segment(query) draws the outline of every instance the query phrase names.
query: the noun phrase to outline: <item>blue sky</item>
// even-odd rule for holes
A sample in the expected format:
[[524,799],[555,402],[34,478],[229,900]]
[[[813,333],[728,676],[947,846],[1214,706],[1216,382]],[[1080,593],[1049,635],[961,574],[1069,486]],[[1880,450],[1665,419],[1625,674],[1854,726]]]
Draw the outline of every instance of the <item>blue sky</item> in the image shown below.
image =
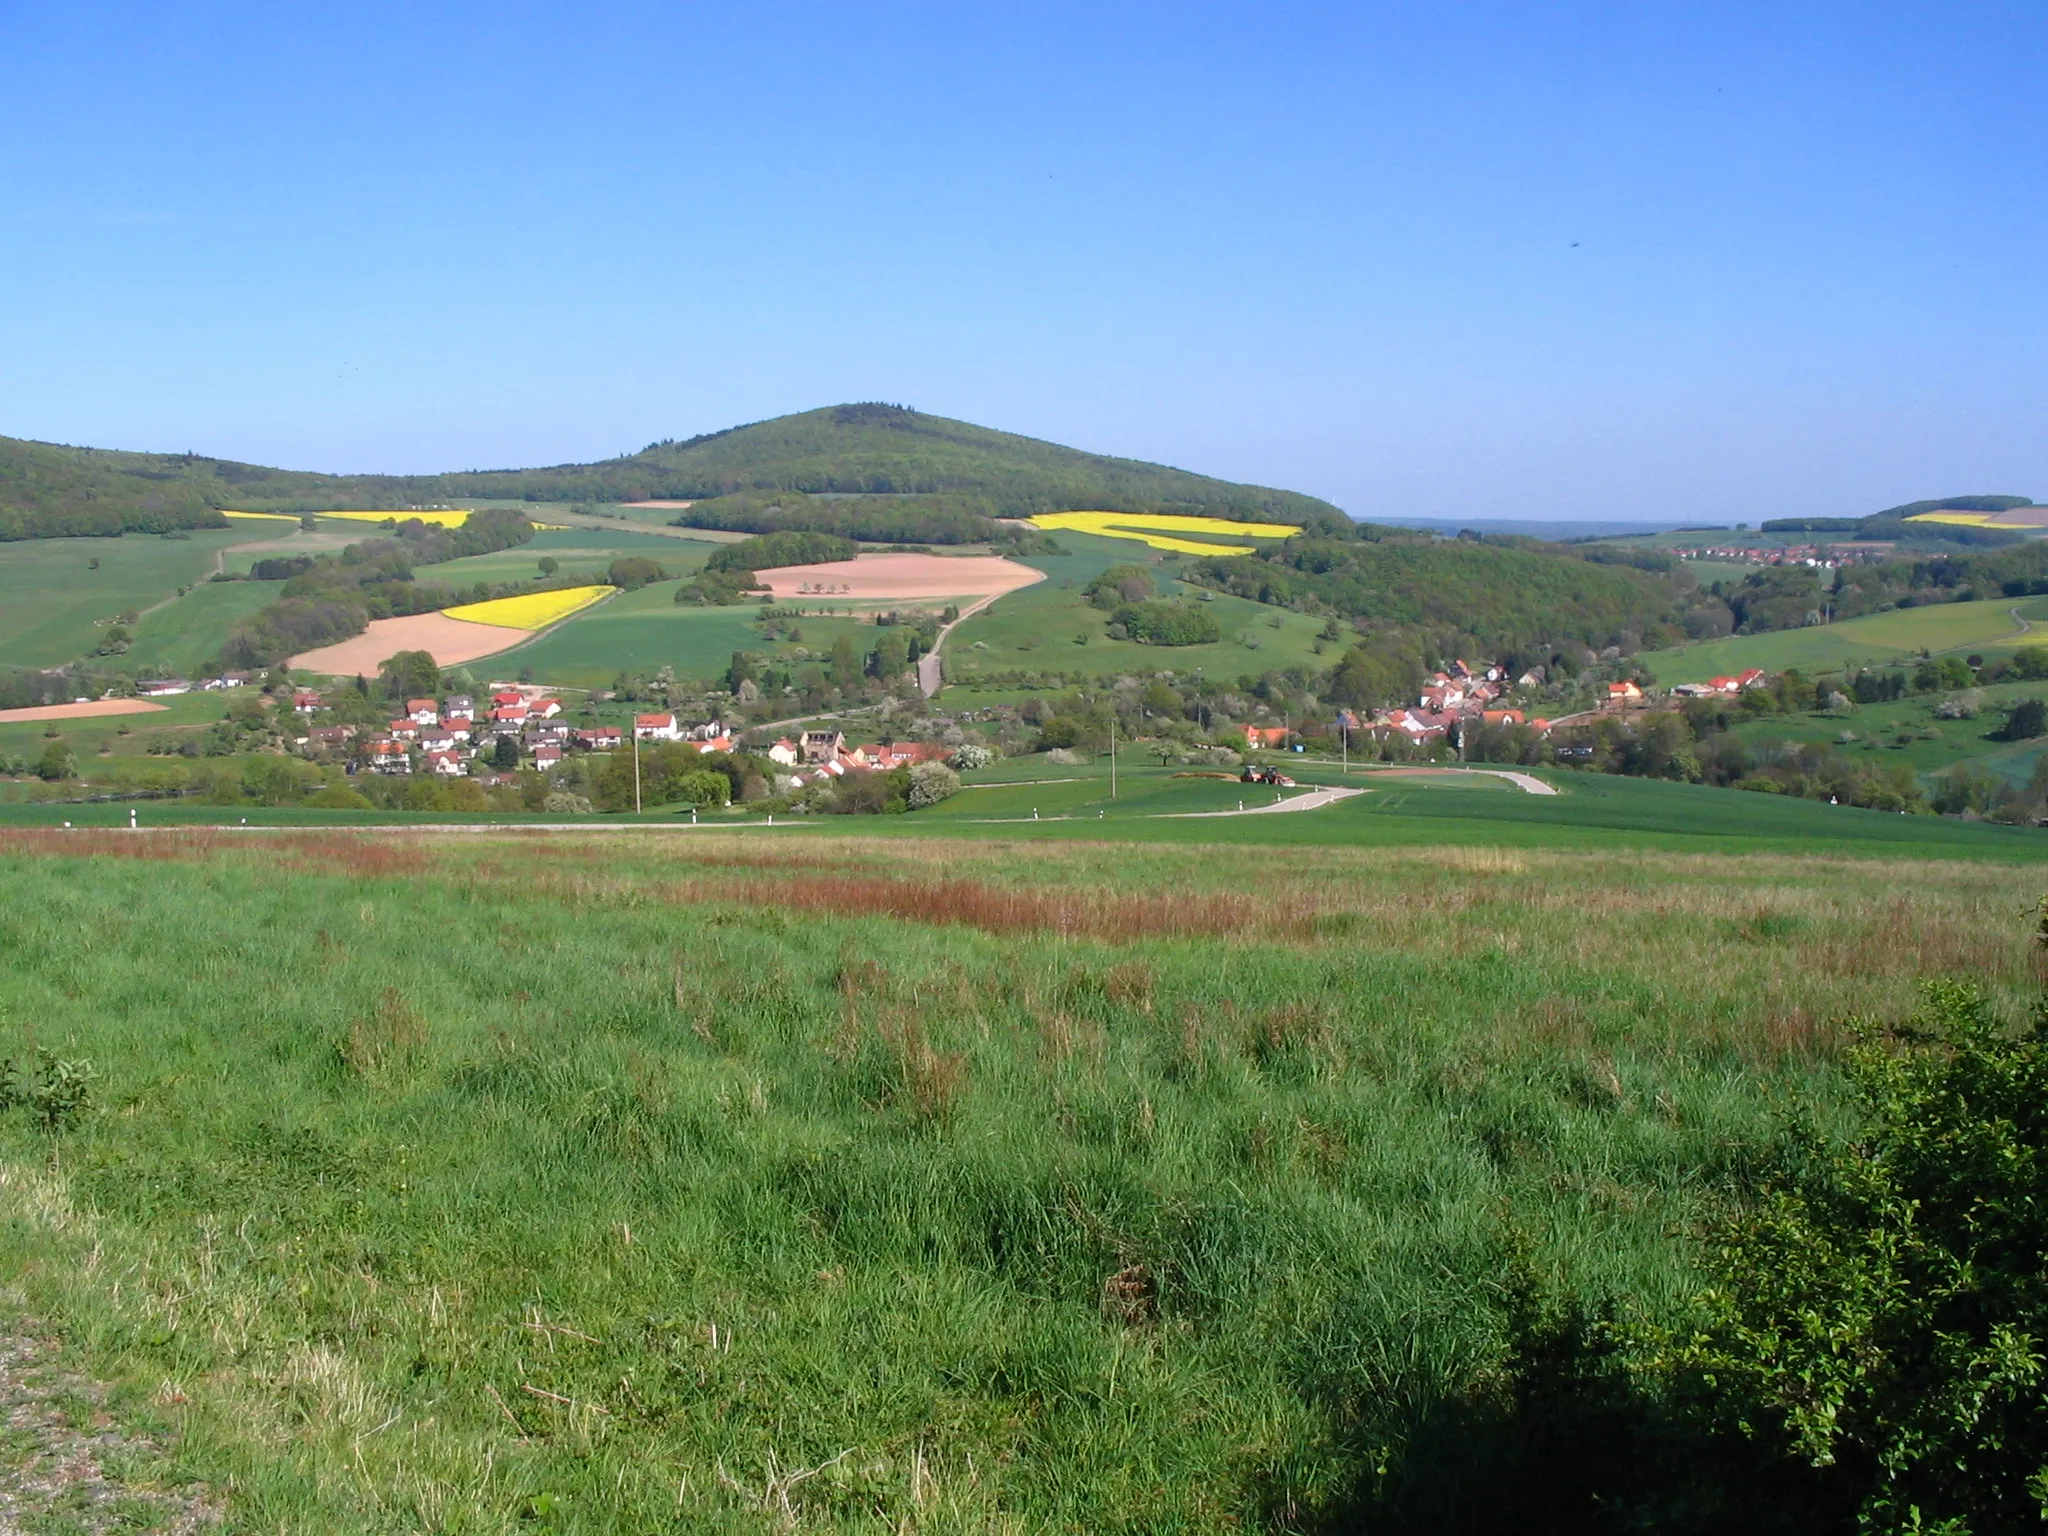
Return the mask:
[[2023,3],[1348,5],[492,5],[0,4],[0,432],[60,441],[207,452],[300,468],[407,471],[575,461],[838,400],[885,399],[1034,435],[1325,495],[1357,515],[1737,519],[1866,511],[1921,495],[1998,490],[2047,496],[2048,122],[2041,99],[2048,7]]

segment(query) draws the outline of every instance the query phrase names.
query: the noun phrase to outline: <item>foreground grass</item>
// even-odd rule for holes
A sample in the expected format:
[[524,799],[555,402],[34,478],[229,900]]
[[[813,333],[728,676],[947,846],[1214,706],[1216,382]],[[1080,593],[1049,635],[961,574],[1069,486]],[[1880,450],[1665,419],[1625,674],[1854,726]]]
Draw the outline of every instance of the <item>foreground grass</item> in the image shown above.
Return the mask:
[[1484,1395],[1503,1348],[1502,1280],[1519,1254],[1558,1292],[1669,1314],[1689,1289],[1683,1226],[1741,1183],[1785,1103],[1831,1104],[1834,1019],[1905,1011],[1918,976],[1968,970],[2013,1010],[2034,990],[2024,874],[1993,864],[1435,849],[1315,849],[1248,861],[1236,848],[841,838],[793,844],[715,835],[684,845],[499,838],[171,835],[0,833],[0,1015],[9,1034],[100,1065],[101,1108],[54,1140],[15,1115],[0,1123],[1,1259],[27,1300],[168,1454],[135,1457],[130,1480],[205,1478],[245,1529],[455,1530],[1296,1528],[1357,1513],[1386,1489],[1479,1453],[1428,1428],[1438,1405]]

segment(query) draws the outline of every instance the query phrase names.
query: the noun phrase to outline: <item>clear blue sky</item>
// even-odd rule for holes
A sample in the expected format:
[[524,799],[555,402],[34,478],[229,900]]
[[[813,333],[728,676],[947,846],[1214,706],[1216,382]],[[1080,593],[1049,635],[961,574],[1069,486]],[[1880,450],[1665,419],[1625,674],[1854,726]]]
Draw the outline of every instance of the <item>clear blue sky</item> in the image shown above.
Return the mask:
[[406,471],[566,462],[844,399],[882,399],[1075,444],[1323,494],[1358,515],[1735,518],[1866,511],[1920,495],[1998,490],[2047,496],[2048,4],[2006,3],[997,5],[112,4],[0,2],[0,432],[74,443],[207,452],[303,468]]

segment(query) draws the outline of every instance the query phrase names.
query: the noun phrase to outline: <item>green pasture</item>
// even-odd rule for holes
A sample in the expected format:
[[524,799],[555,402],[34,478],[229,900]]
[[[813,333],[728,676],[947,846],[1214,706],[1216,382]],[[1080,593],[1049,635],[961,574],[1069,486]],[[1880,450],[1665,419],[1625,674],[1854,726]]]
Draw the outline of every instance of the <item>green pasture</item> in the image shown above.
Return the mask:
[[146,614],[134,632],[134,641],[120,661],[135,672],[196,677],[216,658],[229,629],[238,620],[252,615],[279,596],[282,584],[271,582],[206,582]]
[[365,524],[341,519],[323,519],[312,533],[292,524],[248,521],[235,523],[241,539],[223,553],[223,568],[228,572],[247,573],[257,560],[337,552],[348,545],[374,535],[377,530]]
[[33,760],[43,752],[53,732],[69,746],[82,765],[106,752],[115,756],[145,756],[151,743],[175,742],[225,717],[229,694],[197,691],[160,700],[163,710],[122,716],[103,716],[51,722],[0,723],[0,757]]
[[464,586],[477,581],[497,583],[538,579],[541,557],[555,558],[562,574],[601,579],[612,561],[629,555],[653,558],[674,576],[699,571],[716,545],[655,536],[632,531],[581,527],[538,532],[530,543],[492,553],[446,562],[415,572],[419,581]]
[[1917,658],[1923,650],[1932,654],[1966,651],[1997,652],[2030,642],[2027,628],[2048,619],[2048,597],[1927,605],[1851,619],[1832,624],[1721,639],[1640,655],[1637,659],[1652,671],[1660,686],[1701,681],[1755,667],[1774,673],[1795,667],[1808,675],[1888,665]]
[[491,659],[492,665],[511,664],[531,668],[535,679],[571,687],[604,688],[622,672],[650,675],[670,665],[678,678],[701,679],[724,674],[735,651],[767,649],[756,621],[757,606],[706,607],[676,604],[673,597],[680,583],[663,582],[620,595],[555,627],[535,640]]
[[[1510,1370],[1524,1275],[1547,1307],[1676,1323],[1698,1282],[1686,1235],[1769,1166],[1788,1105],[1839,1115],[1831,1019],[1902,1017],[1922,976],[1964,965],[2014,1017],[2036,990],[2024,880],[1992,865],[1661,856],[1485,846],[1366,847],[1039,843],[1010,830],[983,845],[800,833],[636,840],[223,838],[217,846],[0,837],[0,1050],[91,1061],[93,1100],[67,1129],[0,1115],[0,1255],[20,1307],[64,1346],[66,1368],[108,1383],[128,1483],[202,1481],[238,1531],[1480,1530],[1546,1470],[1500,1454],[1541,1429],[1468,1415]],[[1396,794],[1445,807],[1440,830],[1530,796],[1438,793],[1417,784]],[[1283,828],[1324,814],[1149,826]]]
[[1753,747],[1769,742],[1825,744],[1845,753],[1874,755],[1886,762],[1903,762],[1922,775],[1933,775],[1965,760],[2016,782],[2025,782],[2048,740],[2009,742],[1993,739],[2011,705],[2022,699],[2048,697],[2048,685],[2038,682],[1995,685],[1968,691],[1980,702],[1980,713],[1973,719],[1937,719],[1933,711],[1946,695],[1918,695],[1892,702],[1858,706],[1844,713],[1764,717],[1735,726],[1735,734]]
[[0,543],[0,666],[53,667],[95,652],[106,627],[125,609],[144,611],[174,596],[178,588],[204,581],[215,569],[216,555],[249,536],[240,529],[170,538],[132,533],[116,538],[47,539]]
[[[1924,816],[1902,816],[1745,791],[1555,770],[1539,774],[1560,793],[1535,796],[1481,771],[1409,778],[1377,768],[1353,769],[1348,776],[1330,764],[1286,766],[1302,784],[1350,784],[1371,792],[1317,810],[1248,816],[1179,818],[1110,811],[1105,761],[1029,774],[1019,758],[1005,765],[1013,774],[1061,782],[966,791],[932,812],[900,818],[905,831],[973,837],[1018,837],[1034,841],[1094,840],[1290,847],[1374,847],[1487,846],[1922,858],[1979,858],[2048,863],[2048,836],[2039,831]],[[1178,790],[1149,786],[1182,770],[1138,766],[1126,758],[1119,766],[1119,795],[1132,807],[1222,809],[1197,796],[1236,802],[1240,790],[1223,784]],[[1068,819],[1028,821],[1034,802],[1044,819],[1057,809],[1079,811]],[[1241,789],[1248,806],[1275,791],[1248,784]],[[1024,821],[982,821],[996,810],[1014,816],[1021,804]]]
[[1166,647],[1111,640],[1106,633],[1109,615],[1087,602],[1082,589],[1102,571],[1115,564],[1150,564],[1163,595],[1187,591],[1172,576],[1178,565],[1136,542],[1063,531],[1053,535],[1070,554],[1028,557],[1021,562],[1046,572],[1048,580],[1006,595],[956,629],[945,644],[948,677],[969,689],[978,675],[1001,671],[1083,671],[1096,677],[1164,669],[1230,680],[1296,665],[1325,669],[1334,663],[1336,647],[1316,649],[1324,621],[1234,597],[1217,596],[1205,606],[1220,622],[1224,638],[1216,644]]

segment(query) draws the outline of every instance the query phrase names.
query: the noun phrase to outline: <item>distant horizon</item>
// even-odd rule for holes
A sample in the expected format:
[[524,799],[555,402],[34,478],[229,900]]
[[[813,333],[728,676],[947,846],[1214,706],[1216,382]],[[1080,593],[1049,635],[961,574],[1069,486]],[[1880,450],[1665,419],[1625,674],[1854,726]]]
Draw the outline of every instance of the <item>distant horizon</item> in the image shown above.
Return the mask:
[[[808,406],[689,433],[672,433],[597,459],[539,459],[526,463],[399,470],[318,468],[303,464],[243,458],[200,447],[169,449],[102,441],[69,443],[0,431],[0,436],[13,436],[55,447],[169,455],[187,454],[281,470],[332,475],[337,477],[530,471],[635,456],[665,442],[680,443],[781,419],[863,402],[848,400]],[[1523,513],[1491,509],[1482,517],[1455,512],[1409,513],[1394,511],[1363,513],[1334,501],[1330,502],[1354,522],[1399,526],[1486,529],[1493,526],[1538,526],[1647,533],[1680,531],[1695,525],[1735,531],[1738,521],[1755,528],[1765,518],[1726,516],[1716,525],[1713,514],[1667,518],[1640,516],[1573,516],[1534,511]],[[1073,443],[1057,445],[1100,456],[1152,463],[1236,483],[1319,496],[1301,485],[1253,479],[1197,465],[1160,460]],[[1982,495],[2032,494],[2006,491],[1933,491],[1858,510],[1805,510],[1776,516],[1865,517],[1917,500]],[[1004,425],[922,408],[903,401],[903,409],[1020,436],[1035,437]]]
[[775,416],[787,400],[897,399],[1052,442],[1320,496],[1354,515],[1683,521],[1857,514],[1952,486],[2048,485],[2048,356],[2024,339],[2048,329],[2037,255],[2048,235],[2048,151],[2025,80],[2048,61],[2048,8],[2021,0],[1928,7],[1629,5],[1602,0],[1561,8],[1114,6],[838,8],[779,0],[748,8],[366,1],[343,12],[89,1],[14,15],[0,63],[0,283],[18,295],[0,355],[0,431],[48,442],[189,445],[246,462],[390,473],[605,459],[629,445]]

